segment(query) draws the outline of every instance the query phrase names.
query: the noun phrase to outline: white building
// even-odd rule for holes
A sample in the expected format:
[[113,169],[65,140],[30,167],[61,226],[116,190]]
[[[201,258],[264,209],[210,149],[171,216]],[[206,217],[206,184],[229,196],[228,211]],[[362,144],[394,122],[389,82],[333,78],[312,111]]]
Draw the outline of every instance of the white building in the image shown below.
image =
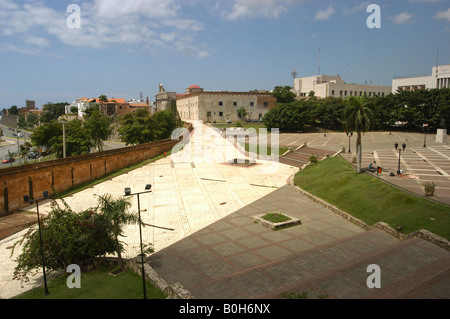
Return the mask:
[[360,84],[353,84],[345,83],[339,75],[335,76],[323,75],[314,76],[294,79],[294,93],[299,97],[308,97],[312,91],[316,97],[324,98],[329,97],[341,97],[343,98],[351,96],[366,96],[370,97],[379,96],[383,96],[390,94],[392,90],[391,86],[387,86]]
[[78,117],[82,118],[86,109],[87,108],[91,106],[92,99],[85,98],[81,98],[72,102],[72,104],[68,105],[66,105],[65,110],[65,114],[69,114],[72,113],[71,110],[71,108],[76,107],[78,110]]
[[399,90],[408,90],[429,89],[433,89],[450,88],[450,65],[444,65],[442,66],[433,67],[431,75],[427,76],[399,77],[394,77],[392,84],[392,93],[395,93]]

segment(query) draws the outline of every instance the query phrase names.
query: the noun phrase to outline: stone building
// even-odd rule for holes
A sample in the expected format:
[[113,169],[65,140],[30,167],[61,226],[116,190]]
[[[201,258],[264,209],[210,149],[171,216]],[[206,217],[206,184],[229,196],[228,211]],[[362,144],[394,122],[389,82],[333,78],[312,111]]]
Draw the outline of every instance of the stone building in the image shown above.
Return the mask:
[[[207,91],[197,85],[192,85],[186,89],[186,94],[178,95],[177,100],[177,110],[182,120],[201,120],[205,122],[248,121],[262,121],[263,116],[267,113],[269,109],[276,107],[277,99],[269,92],[262,92],[258,91],[250,92]],[[242,108],[246,110],[247,115],[239,119],[238,110]]]

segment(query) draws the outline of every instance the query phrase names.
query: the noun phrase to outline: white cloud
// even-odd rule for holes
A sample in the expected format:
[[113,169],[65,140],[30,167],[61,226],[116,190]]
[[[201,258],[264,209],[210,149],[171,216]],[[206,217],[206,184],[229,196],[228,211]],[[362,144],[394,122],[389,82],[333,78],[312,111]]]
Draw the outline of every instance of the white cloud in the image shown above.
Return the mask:
[[[57,11],[42,2],[28,1],[21,6],[14,4],[12,0],[0,0],[0,42],[14,41],[15,45],[3,46],[3,50],[9,48],[19,51],[16,39],[23,39],[23,45],[41,47],[50,45],[49,38],[54,37],[64,44],[76,47],[83,47],[100,49],[112,47],[127,50],[148,50],[153,52],[162,49],[173,49],[185,52],[189,49],[189,54],[201,57],[207,56],[205,48],[197,49],[200,45],[195,33],[205,30],[203,24],[193,19],[183,19],[180,5],[174,0],[101,0],[85,1],[81,3],[81,28],[70,29],[67,25],[66,21],[70,14],[64,11]],[[186,32],[190,33],[189,44],[186,40]]]
[[334,10],[333,5],[329,5],[327,9],[322,11],[317,12],[316,17],[315,15],[315,20],[326,20],[331,17],[331,16],[334,12]]
[[396,24],[400,24],[404,23],[412,18],[413,16],[412,14],[405,12],[404,12],[392,17],[392,19]]
[[223,12],[223,18],[230,20],[237,20],[241,19],[257,17],[261,16],[271,18],[278,18],[284,12],[288,10],[288,6],[292,4],[304,2],[304,0],[234,0],[234,3],[230,9]]
[[434,18],[437,19],[444,19],[450,22],[450,8],[445,11],[443,11],[437,12]]

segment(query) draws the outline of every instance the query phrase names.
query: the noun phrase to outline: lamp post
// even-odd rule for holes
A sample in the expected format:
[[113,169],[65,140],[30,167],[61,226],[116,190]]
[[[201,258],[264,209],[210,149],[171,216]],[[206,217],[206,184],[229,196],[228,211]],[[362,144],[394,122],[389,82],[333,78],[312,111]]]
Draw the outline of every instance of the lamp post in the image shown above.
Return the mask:
[[404,142],[402,145],[402,149],[399,149],[398,146],[400,145],[396,142],[394,145],[396,150],[398,149],[399,153],[398,167],[397,174],[401,174],[400,167],[401,152],[403,148],[403,152],[406,148],[406,144]]
[[348,153],[351,153],[351,142],[350,142],[352,135],[353,137],[353,132],[346,132],[346,133],[349,138],[349,144]]
[[40,244],[40,249],[42,262],[43,274],[44,278],[45,294],[48,295],[49,293],[47,285],[44,256],[43,249],[42,237],[40,223],[39,211],[39,207],[38,202],[41,200],[47,199],[48,197],[48,191],[44,191],[43,194],[43,198],[35,199],[30,199],[29,195],[25,195],[23,196],[25,204],[26,203],[32,204],[34,201],[36,204],[37,214]]
[[143,293],[143,299],[147,299],[146,293],[145,280],[144,260],[143,247],[142,240],[141,219],[140,202],[139,195],[142,194],[146,193],[150,193],[151,186],[152,185],[148,184],[145,187],[145,191],[131,194],[131,188],[125,188],[125,196],[130,196],[137,195],[138,202],[139,226],[140,239],[141,259],[141,269],[142,273]]
[[427,132],[428,124],[423,124],[424,130],[424,144],[423,146],[425,149],[426,145],[426,136]]

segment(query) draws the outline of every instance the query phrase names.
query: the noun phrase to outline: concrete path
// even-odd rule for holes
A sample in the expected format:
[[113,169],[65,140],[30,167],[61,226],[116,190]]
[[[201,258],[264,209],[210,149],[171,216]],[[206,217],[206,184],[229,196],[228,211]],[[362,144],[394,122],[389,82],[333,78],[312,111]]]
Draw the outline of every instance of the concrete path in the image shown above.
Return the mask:
[[[110,194],[117,196],[123,196],[125,187],[130,187],[133,192],[144,191],[145,184],[152,184],[152,193],[140,196],[141,217],[145,223],[175,230],[169,230],[151,227],[143,228],[143,244],[153,244],[155,250],[159,251],[194,233],[285,185],[289,176],[299,170],[295,167],[259,160],[256,165],[245,167],[226,164],[236,158],[244,160],[245,156],[219,134],[206,126],[202,126],[191,137],[190,143],[176,156],[165,158],[65,198],[66,203],[75,211],[81,211],[97,205],[97,195]],[[19,282],[11,280],[15,263],[10,258],[10,247],[16,241],[10,237],[0,242],[0,298],[9,298],[32,288],[40,277],[40,272],[25,289],[21,288]],[[125,225],[125,235],[126,251],[123,257],[130,258],[139,254],[139,232],[137,224]],[[45,214],[52,208],[49,200],[40,204],[39,209],[40,213]],[[137,212],[137,198],[133,197],[132,210]],[[30,206],[26,211],[35,212],[35,206]],[[17,234],[14,239],[21,235]]]

